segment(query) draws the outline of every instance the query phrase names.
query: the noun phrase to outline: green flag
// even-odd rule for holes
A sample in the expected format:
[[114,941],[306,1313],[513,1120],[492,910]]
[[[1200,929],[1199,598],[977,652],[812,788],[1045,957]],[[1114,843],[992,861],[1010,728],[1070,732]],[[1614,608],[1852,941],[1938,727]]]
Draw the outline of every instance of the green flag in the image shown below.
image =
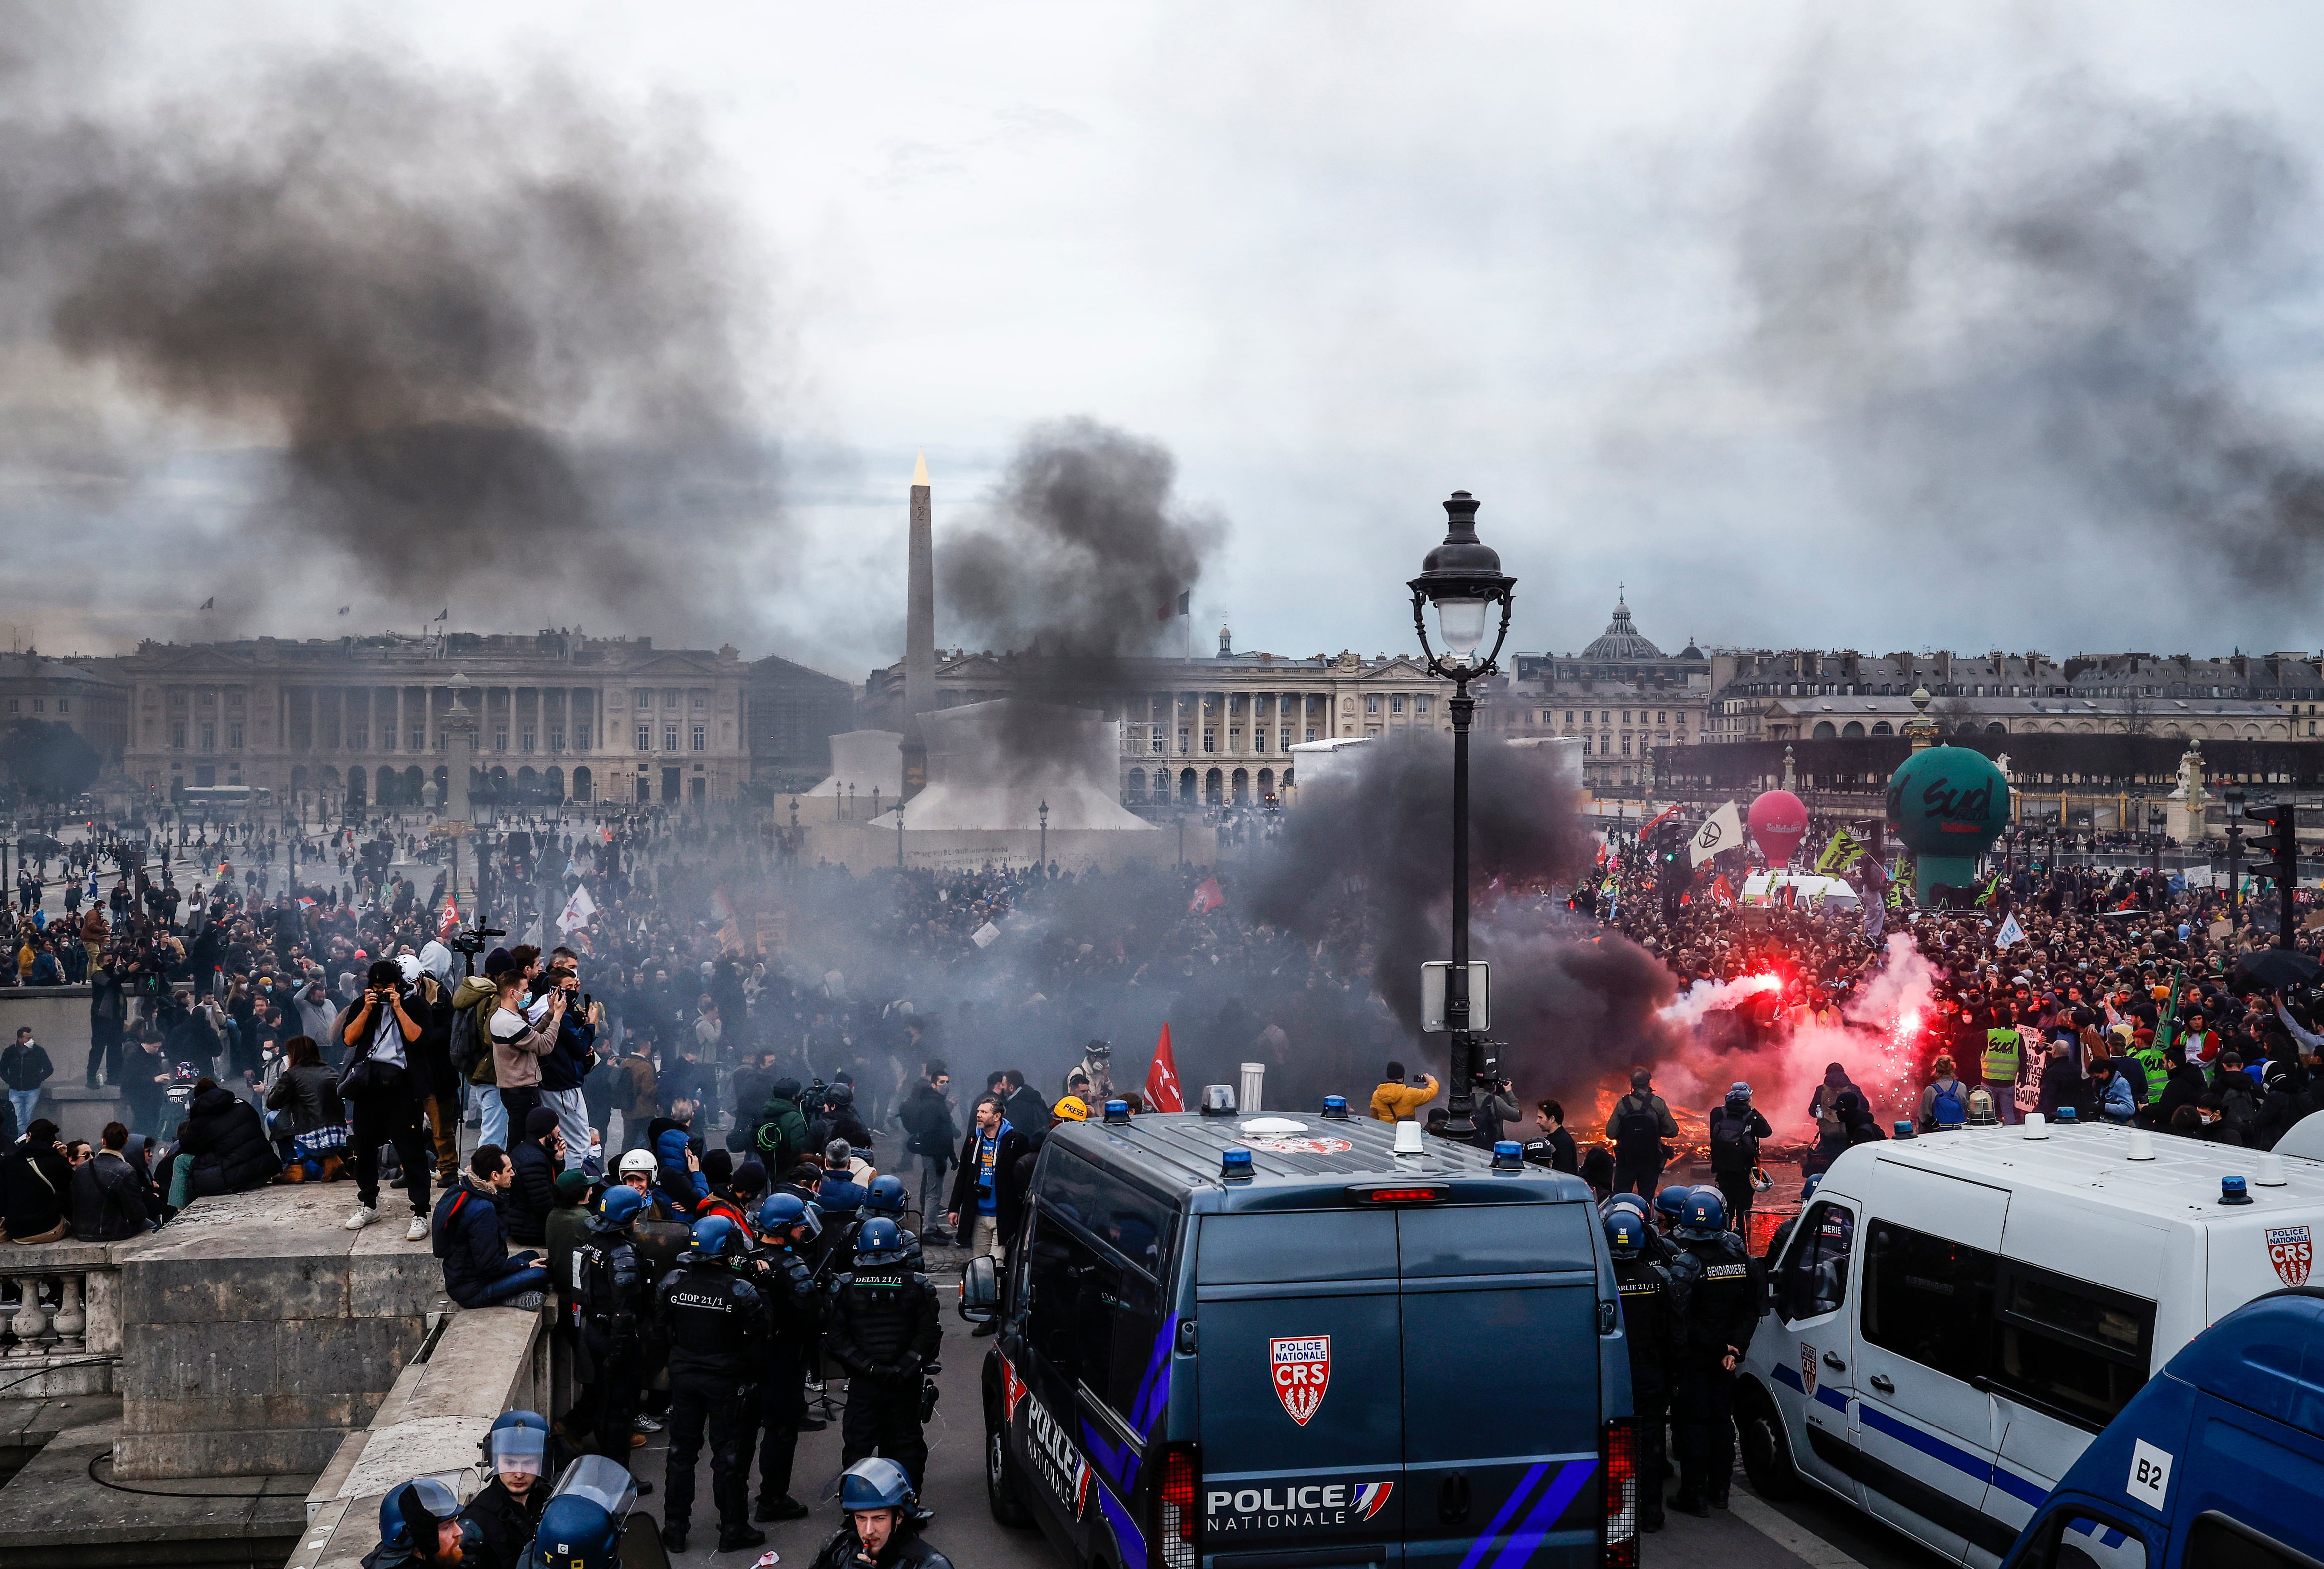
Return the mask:
[[1867,852],[1865,844],[1856,838],[1843,826],[1838,829],[1818,859],[1814,869],[1818,873],[1837,874],[1846,872]]
[[2168,1049],[2172,1041],[2176,1007],[2180,992],[2182,971],[2181,966],[2174,964],[2173,978],[2166,1002],[2156,1029],[2154,1049],[2159,1053]]
[[2000,875],[1997,873],[1978,898],[1975,903],[1980,907],[1988,906],[1992,900],[2000,881]]

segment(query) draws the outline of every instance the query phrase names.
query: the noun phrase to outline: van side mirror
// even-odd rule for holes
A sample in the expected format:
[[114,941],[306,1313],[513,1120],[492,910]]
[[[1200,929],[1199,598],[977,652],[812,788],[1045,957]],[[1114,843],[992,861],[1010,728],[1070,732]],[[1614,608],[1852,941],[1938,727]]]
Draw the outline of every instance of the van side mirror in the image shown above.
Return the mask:
[[982,1324],[992,1321],[998,1311],[999,1289],[995,1260],[987,1253],[969,1260],[964,1268],[958,1306],[960,1316],[970,1323]]

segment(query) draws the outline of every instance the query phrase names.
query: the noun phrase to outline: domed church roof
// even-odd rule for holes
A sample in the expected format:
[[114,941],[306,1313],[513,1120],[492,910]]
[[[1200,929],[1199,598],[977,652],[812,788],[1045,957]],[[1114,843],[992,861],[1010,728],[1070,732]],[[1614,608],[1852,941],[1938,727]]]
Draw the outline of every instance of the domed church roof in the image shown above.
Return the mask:
[[1658,648],[1637,631],[1626,601],[1626,594],[1618,592],[1618,602],[1605,633],[1587,645],[1581,653],[1584,659],[1623,660],[1660,659],[1664,656]]

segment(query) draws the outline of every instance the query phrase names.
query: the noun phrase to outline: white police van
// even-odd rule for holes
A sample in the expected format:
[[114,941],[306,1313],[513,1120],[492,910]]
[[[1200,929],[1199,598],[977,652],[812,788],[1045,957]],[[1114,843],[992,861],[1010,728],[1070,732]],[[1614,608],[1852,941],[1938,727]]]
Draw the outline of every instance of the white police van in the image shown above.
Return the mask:
[[[1853,1148],[1836,1160],[1769,1271],[1775,1307],[1754,1335],[1735,1407],[1745,1467],[1761,1492],[1778,1497],[1804,1481],[1840,1496],[1950,1558],[1983,1569],[1997,1564],[2042,1501],[2123,1406],[2204,1327],[2262,1294],[2308,1282],[2324,1220],[2324,1161],[2281,1152],[2272,1156],[2118,1126],[2047,1123],[2030,1117],[2024,1126],[1965,1129]],[[2282,1149],[2324,1149],[2324,1121],[2295,1129]]]

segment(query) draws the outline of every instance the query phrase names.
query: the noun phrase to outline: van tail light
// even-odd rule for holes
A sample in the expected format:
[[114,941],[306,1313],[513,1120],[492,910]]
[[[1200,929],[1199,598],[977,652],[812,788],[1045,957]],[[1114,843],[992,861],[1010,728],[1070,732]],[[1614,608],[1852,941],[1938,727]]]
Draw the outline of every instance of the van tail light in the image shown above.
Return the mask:
[[1156,1492],[1155,1525],[1148,1554],[1148,1569],[1194,1569],[1197,1560],[1196,1540],[1198,1480],[1194,1446],[1189,1444],[1171,1444],[1163,1450],[1159,1485]]
[[1618,1418],[1605,1425],[1601,1455],[1604,1487],[1604,1521],[1601,1558],[1603,1569],[1637,1569],[1639,1562],[1637,1435],[1635,1418]]

